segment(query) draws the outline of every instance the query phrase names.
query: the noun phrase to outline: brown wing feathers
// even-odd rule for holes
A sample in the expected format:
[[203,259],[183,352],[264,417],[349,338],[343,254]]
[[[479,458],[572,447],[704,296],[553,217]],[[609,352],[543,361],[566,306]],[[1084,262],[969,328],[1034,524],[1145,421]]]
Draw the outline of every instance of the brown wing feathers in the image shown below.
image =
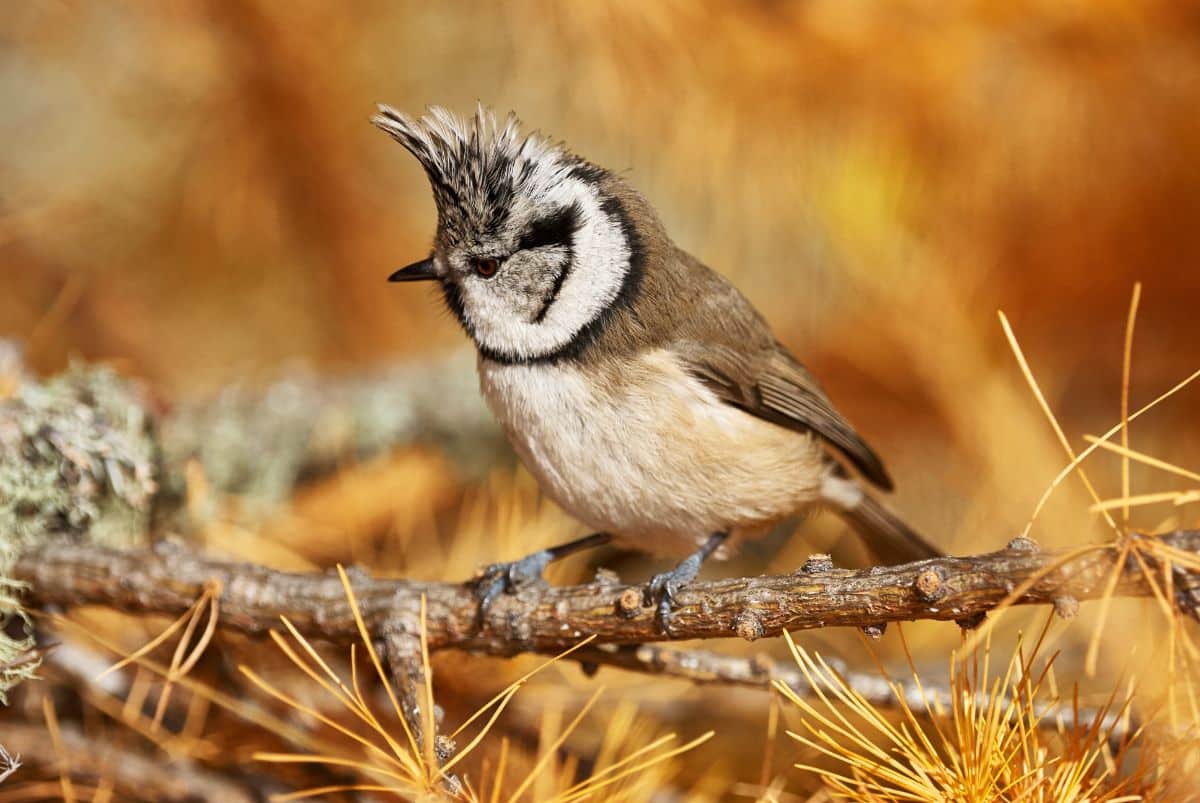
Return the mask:
[[785,355],[785,372],[768,371],[756,382],[763,409],[782,415],[785,421],[775,421],[796,429],[811,429],[845,455],[863,476],[880,488],[889,491],[893,489],[893,483],[879,457],[844,418],[836,410],[805,369]]
[[768,355],[767,359],[745,361],[728,349],[701,348],[690,344],[679,350],[692,374],[703,381],[720,399],[752,415],[796,431],[814,433],[843,454],[864,477],[883,490],[892,490],[893,484],[880,459],[839,413],[805,369],[785,352]]
[[704,382],[720,399],[750,414],[792,430],[814,433],[843,455],[872,484],[889,491],[893,483],[876,454],[837,411],[808,370],[774,339],[768,324],[743,295],[724,278],[683,250],[673,249],[673,258],[654,261],[655,270],[646,272],[641,303],[650,305],[653,313],[625,323],[625,332],[636,333],[643,346],[664,346],[677,355],[690,372]]

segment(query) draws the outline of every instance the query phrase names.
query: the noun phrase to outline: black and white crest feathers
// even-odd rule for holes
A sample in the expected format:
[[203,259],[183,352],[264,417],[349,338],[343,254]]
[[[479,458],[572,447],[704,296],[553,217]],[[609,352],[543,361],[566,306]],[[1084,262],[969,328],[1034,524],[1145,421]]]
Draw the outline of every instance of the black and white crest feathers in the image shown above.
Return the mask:
[[503,226],[512,209],[514,197],[523,196],[535,202],[582,162],[560,145],[549,142],[536,132],[521,136],[519,119],[511,113],[500,123],[491,111],[479,106],[473,118],[462,119],[440,107],[432,107],[425,116],[415,119],[384,104],[371,121],[405,147],[421,164],[430,180],[438,210],[440,233],[456,240],[482,233],[493,233]]

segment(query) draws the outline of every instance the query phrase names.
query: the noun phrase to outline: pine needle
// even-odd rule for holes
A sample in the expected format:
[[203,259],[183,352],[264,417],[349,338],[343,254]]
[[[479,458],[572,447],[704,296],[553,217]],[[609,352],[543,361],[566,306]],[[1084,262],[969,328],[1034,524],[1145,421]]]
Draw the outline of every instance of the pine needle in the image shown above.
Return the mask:
[[[1099,496],[1083,468],[1078,465],[1078,458],[1049,405],[1027,361],[1005,314],[1001,310],[998,314],[1006,337],[1022,372],[1032,392],[1068,457],[1076,467],[1081,480],[1088,492],[1096,503],[1100,502]],[[1107,511],[1102,514],[1110,527],[1119,535],[1121,531]],[[1031,519],[1023,534],[1027,536],[1033,523]],[[1129,418],[1123,418],[1123,422],[1126,426]]]
[[[1200,482],[1200,473],[1194,472],[1177,465],[1132,449],[1125,445],[1119,445],[1103,440],[1092,435],[1084,435],[1085,440],[1101,448],[1118,454],[1127,460],[1131,459],[1151,467],[1160,469],[1194,481]],[[1128,489],[1123,489],[1123,493],[1128,497]]]
[[594,705],[603,691],[603,687],[596,690],[573,720],[553,742],[549,748],[543,749],[541,757],[537,761],[533,768],[517,788],[507,799],[507,803],[516,803],[529,786],[554,756],[555,752],[577,727],[585,715]]
[[56,710],[51,696],[47,694],[42,697],[43,716],[52,742],[59,773],[59,778],[62,798],[65,803],[76,803],[75,791],[70,778],[68,762],[61,736]]
[[[1129,395],[1133,338],[1138,307],[1141,294],[1141,282],[1135,282],[1127,320],[1123,352],[1121,396],[1121,445],[1127,449],[1129,445]],[[1123,460],[1121,467],[1121,490],[1123,498],[1130,495],[1130,477],[1128,460]],[[1122,528],[1127,529],[1129,525],[1129,507],[1125,505],[1122,509]]]

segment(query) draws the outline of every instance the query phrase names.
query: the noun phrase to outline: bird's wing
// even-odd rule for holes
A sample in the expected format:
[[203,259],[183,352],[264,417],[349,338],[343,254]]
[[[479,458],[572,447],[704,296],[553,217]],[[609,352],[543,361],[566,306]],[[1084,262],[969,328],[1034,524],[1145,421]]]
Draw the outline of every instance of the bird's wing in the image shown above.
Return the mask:
[[[685,369],[701,380],[719,399],[752,415],[799,432],[813,432],[842,454],[865,478],[882,489],[892,490],[892,482],[877,455],[837,410],[810,372],[773,336],[769,325],[752,305],[729,281],[680,249],[666,267],[670,272],[670,304],[660,304],[657,310],[670,310],[672,319],[663,335],[664,344],[680,359]],[[664,317],[661,313],[654,318],[661,323]]]
[[878,456],[836,409],[807,369],[778,344],[764,350],[694,342],[673,343],[672,350],[678,355],[687,370],[703,382],[719,399],[752,415],[796,431],[814,433],[845,456],[864,477],[883,490],[892,490],[893,483]]

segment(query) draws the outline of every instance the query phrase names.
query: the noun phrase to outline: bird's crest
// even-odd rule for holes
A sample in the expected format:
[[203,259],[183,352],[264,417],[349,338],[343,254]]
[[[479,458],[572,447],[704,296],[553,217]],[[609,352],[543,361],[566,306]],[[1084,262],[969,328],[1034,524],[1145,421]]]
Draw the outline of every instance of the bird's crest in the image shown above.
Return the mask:
[[449,235],[493,231],[503,224],[513,205],[514,196],[521,195],[535,200],[579,165],[579,160],[558,144],[551,143],[535,131],[522,137],[519,119],[511,113],[499,123],[493,112],[480,105],[472,118],[460,118],[440,107],[431,107],[425,116],[415,119],[384,104],[371,121],[405,147],[422,165],[431,183],[438,209],[440,230]]

